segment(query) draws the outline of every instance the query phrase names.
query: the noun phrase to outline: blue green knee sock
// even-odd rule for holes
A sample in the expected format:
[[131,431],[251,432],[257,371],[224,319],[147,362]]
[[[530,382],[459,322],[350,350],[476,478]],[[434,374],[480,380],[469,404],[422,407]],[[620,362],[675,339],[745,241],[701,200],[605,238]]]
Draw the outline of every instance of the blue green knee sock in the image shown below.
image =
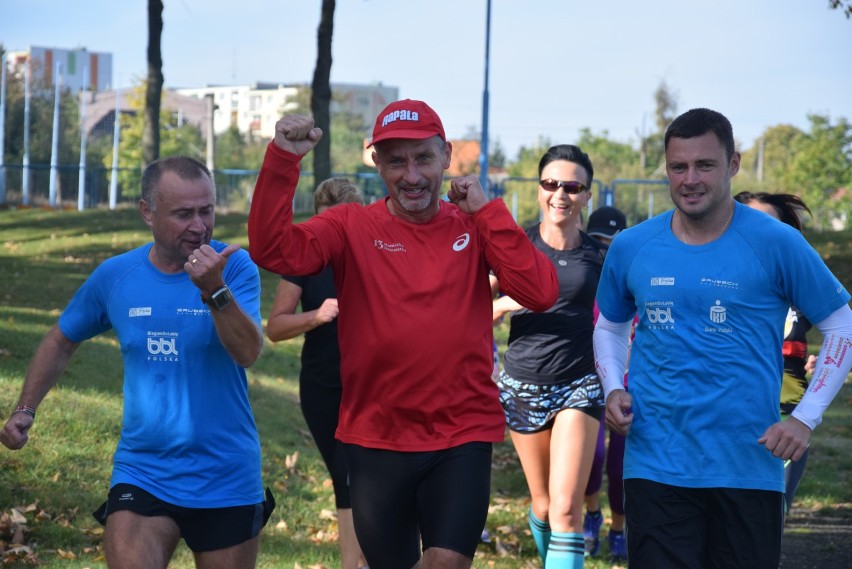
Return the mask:
[[584,539],[582,533],[569,533],[552,531],[551,537],[547,551],[546,564],[546,569],[582,569],[584,561]]
[[530,508],[528,519],[532,535],[537,547],[540,556],[543,562],[545,561],[551,536],[551,529],[549,523],[538,519]]

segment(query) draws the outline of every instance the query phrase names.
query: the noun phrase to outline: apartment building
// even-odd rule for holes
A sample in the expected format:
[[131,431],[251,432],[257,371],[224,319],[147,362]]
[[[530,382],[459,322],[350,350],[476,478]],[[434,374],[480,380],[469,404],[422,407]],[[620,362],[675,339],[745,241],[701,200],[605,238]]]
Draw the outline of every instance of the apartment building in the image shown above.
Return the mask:
[[[310,89],[308,84],[289,84],[256,82],[250,85],[210,85],[199,88],[180,88],[175,91],[182,95],[202,98],[211,93],[216,107],[214,113],[214,132],[219,135],[234,124],[243,133],[250,132],[262,138],[273,138],[275,122],[286,112],[292,112],[296,105],[293,101],[300,89]],[[331,113],[344,111],[361,117],[365,125],[371,128],[376,116],[387,104],[398,99],[400,89],[380,84],[357,84],[331,83],[332,98]]]
[[21,70],[27,61],[30,65],[30,77],[31,85],[52,88],[57,68],[61,65],[61,86],[74,92],[82,90],[104,91],[112,89],[113,83],[112,53],[92,52],[83,47],[72,49],[36,46],[31,46],[23,51],[7,51],[7,65],[10,70]]

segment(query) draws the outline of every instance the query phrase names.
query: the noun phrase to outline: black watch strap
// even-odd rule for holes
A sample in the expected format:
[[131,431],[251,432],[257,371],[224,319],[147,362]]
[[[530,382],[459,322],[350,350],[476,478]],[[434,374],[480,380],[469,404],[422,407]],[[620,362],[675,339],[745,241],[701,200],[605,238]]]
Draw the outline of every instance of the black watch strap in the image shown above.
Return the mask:
[[210,297],[205,299],[203,294],[201,298],[203,302],[212,308],[219,310],[223,309],[232,302],[233,297],[229,288],[227,285],[224,285],[216,290]]

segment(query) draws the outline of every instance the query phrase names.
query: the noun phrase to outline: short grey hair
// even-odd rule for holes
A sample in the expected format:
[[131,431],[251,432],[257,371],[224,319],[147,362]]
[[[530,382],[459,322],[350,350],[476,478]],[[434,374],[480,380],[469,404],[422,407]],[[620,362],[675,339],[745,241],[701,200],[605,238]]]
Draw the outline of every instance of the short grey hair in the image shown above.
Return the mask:
[[152,162],[146,167],[143,173],[141,183],[141,197],[152,211],[156,211],[156,198],[160,180],[165,172],[173,172],[183,180],[195,180],[205,177],[209,179],[214,188],[213,196],[215,201],[216,193],[212,175],[206,165],[189,156],[172,156],[159,159]]

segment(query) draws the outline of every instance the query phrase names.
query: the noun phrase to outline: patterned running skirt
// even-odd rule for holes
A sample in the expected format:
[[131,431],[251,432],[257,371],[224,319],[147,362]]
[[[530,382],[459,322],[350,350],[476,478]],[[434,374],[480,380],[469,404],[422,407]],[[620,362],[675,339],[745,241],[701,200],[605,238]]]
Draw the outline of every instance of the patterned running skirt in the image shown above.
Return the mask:
[[515,432],[532,433],[550,428],[557,414],[567,408],[577,409],[600,420],[603,416],[604,404],[602,385],[597,375],[593,373],[567,382],[551,385],[538,385],[517,381],[502,370],[497,383],[500,393],[500,400],[504,410],[508,427]]

